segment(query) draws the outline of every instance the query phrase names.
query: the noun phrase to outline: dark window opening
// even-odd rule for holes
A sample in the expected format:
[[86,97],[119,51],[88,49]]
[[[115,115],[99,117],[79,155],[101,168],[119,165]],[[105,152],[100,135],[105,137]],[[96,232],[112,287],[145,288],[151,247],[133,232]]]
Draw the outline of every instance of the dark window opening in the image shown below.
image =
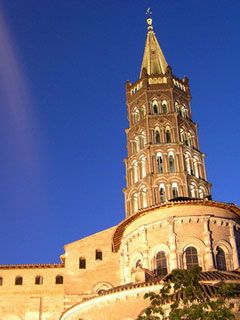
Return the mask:
[[79,269],[86,269],[86,259],[84,258],[80,258],[79,261]]
[[15,280],[15,285],[22,285],[23,283],[23,278],[19,276],[20,277],[16,277]]
[[167,274],[168,273],[167,266],[167,261],[166,257],[165,252],[161,251],[157,253],[156,258],[156,272],[158,276],[163,276]]
[[186,259],[186,263],[187,269],[189,269],[195,266],[198,266],[199,265],[198,258],[198,253],[196,248],[194,247],[188,247],[185,252]]
[[226,260],[225,253],[222,248],[218,247],[217,249],[216,260],[217,268],[220,270],[227,270]]
[[95,255],[95,260],[102,260],[103,259],[103,255],[101,250],[96,250]]
[[162,104],[162,112],[166,114],[167,112],[167,106],[164,102],[164,104]]
[[153,106],[153,112],[154,114],[158,114],[158,106],[159,105],[155,104]]
[[165,202],[165,192],[164,188],[160,188],[160,201],[161,203]]
[[171,143],[171,135],[169,130],[166,130],[166,143]]
[[63,284],[63,276],[56,276],[55,283],[58,284]]
[[170,155],[169,158],[169,165],[170,173],[174,173],[175,172],[174,159],[172,155]]
[[4,285],[3,284],[3,279],[4,278],[0,277],[0,286]]
[[158,173],[163,173],[163,161],[161,156],[158,156],[157,159],[157,169]]
[[41,276],[36,276],[35,279],[35,284],[38,285],[42,285],[43,283],[43,277]]
[[172,191],[173,195],[174,200],[176,198],[178,198],[178,191],[177,187],[173,187]]
[[160,144],[160,135],[159,131],[155,131],[155,142],[156,144]]

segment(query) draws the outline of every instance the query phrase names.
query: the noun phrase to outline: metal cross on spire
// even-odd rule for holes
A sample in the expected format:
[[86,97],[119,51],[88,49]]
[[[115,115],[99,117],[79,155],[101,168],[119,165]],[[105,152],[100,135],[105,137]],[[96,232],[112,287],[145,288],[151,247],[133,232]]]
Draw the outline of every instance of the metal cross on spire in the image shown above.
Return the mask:
[[152,12],[150,7],[149,7],[146,12],[145,15],[146,13],[147,17],[148,30],[153,30],[152,25]]

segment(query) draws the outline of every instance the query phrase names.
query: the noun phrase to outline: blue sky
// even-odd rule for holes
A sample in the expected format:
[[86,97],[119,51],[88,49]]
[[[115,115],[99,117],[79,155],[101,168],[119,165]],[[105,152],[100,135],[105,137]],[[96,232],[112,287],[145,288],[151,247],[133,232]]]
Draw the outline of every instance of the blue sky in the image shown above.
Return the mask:
[[191,85],[193,118],[199,124],[200,148],[205,152],[208,178],[213,184],[213,199],[222,201],[239,203],[240,158],[239,145],[240,130],[239,121],[240,112],[239,93],[240,46],[239,35],[240,1],[218,0],[205,1],[195,0],[148,1],[138,0],[103,0],[99,1],[75,0],[9,0],[2,0],[0,8],[0,35],[1,39],[0,58],[0,179],[1,241],[2,245],[1,264],[22,263],[57,262],[65,244],[118,223],[124,216],[124,201],[122,191],[125,185],[123,160],[126,156],[126,140],[124,131],[127,126],[125,99],[125,83],[128,79],[133,82],[138,79],[146,35],[145,10],[152,6],[154,28],[168,63],[178,77],[189,76]]

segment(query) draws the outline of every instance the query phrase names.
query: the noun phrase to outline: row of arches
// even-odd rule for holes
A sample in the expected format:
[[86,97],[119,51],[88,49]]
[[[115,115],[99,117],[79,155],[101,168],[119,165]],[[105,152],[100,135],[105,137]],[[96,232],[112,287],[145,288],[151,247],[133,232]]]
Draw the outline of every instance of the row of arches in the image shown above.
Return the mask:
[[175,155],[173,151],[169,151],[167,156],[164,157],[162,153],[161,152],[157,152],[155,155],[156,163],[156,172],[159,173],[174,173],[178,170],[176,170]]
[[[181,195],[179,186],[177,182],[172,182],[170,185],[168,192],[167,193],[166,187],[164,183],[159,183],[159,186],[153,190],[154,192],[153,199],[154,197],[156,202],[157,203],[163,203],[170,199],[178,198]],[[146,186],[141,186],[138,191],[133,191],[131,195],[130,196],[131,212],[136,212],[140,209],[142,209],[152,205],[149,198],[152,198],[149,194],[149,192]]]
[[[152,115],[165,114],[169,112],[171,112],[170,103],[165,99],[160,100],[156,98],[153,98],[150,102],[150,112]],[[140,120],[145,118],[147,112],[146,107],[144,104],[143,106],[134,108],[131,115],[132,119],[132,123],[135,124],[139,122]],[[189,111],[185,104],[181,103],[177,100],[174,104],[174,110],[171,111],[178,112],[181,118],[188,118],[189,116]]]
[[[175,141],[174,136],[174,130],[168,124],[165,128],[161,128],[157,126],[152,130],[152,135],[151,139],[153,144],[160,144],[171,143]],[[147,143],[146,133],[144,132],[143,132],[139,134],[130,142],[131,146],[131,153],[133,154],[144,148],[144,147]],[[197,149],[197,141],[195,136],[191,131],[187,131],[181,128],[180,131],[180,141],[186,145],[186,146],[191,147]]]
[[169,143],[173,142],[173,137],[172,130],[170,126],[166,126],[165,128],[161,128],[157,127],[153,130],[153,135],[152,140],[154,144]]
[[150,104],[151,108],[151,113],[154,114],[159,114],[163,113],[164,114],[168,113],[169,109],[168,103],[165,99],[160,101],[156,100],[158,99],[153,99]]
[[136,108],[133,110],[132,115],[132,123],[134,124],[138,123],[141,119],[145,118],[146,114],[146,108],[144,104],[142,107]]
[[147,143],[146,133],[144,132],[142,132],[136,136],[132,141],[130,141],[131,150],[131,154],[133,154],[139,151],[144,148]]
[[192,131],[188,131],[182,128],[180,128],[180,141],[185,145],[189,147],[192,147],[197,148],[197,143],[196,138]]
[[202,199],[208,197],[209,195],[209,193],[205,186],[200,185],[199,187],[196,183],[192,182],[191,181],[189,188],[189,196],[192,198],[198,198]]
[[[35,285],[41,285],[43,284],[43,280],[44,280],[43,276],[38,275],[36,276],[35,277],[35,282],[34,280]],[[22,276],[16,276],[15,279],[14,283],[18,286],[18,285],[22,285],[24,284],[24,280]],[[58,274],[55,278],[55,284],[63,284],[63,276],[59,275]],[[3,279],[3,277],[0,277],[0,286],[2,286],[4,282]]]
[[[154,273],[160,277],[164,276],[170,272],[169,263],[169,252],[163,251],[165,250],[160,250],[155,254],[151,268]],[[201,266],[200,261],[198,249],[192,245],[188,245],[184,250],[182,254],[182,264],[183,268],[187,269],[191,269],[193,267],[197,266]],[[214,260],[215,268],[219,270],[227,271],[227,259],[228,253],[224,251],[223,247],[218,246],[215,251]],[[142,267],[142,260],[138,258],[134,264],[133,269],[140,267]]]
[[202,160],[196,155],[193,156],[188,152],[184,154],[184,166],[185,172],[186,170],[188,174],[196,177],[201,179],[205,179],[205,175],[204,166]]
[[177,113],[181,116],[180,117],[184,119],[185,118],[189,118],[190,114],[189,116],[189,111],[185,104],[181,103],[178,101],[176,101],[174,105],[175,111],[175,112],[179,112]]
[[[170,143],[174,142],[173,135],[173,130],[170,126],[166,126],[165,128],[156,127],[152,132],[152,138],[151,136],[152,142],[153,144]],[[130,142],[130,148],[131,154],[134,154],[144,148],[147,143],[147,139],[146,134],[143,130],[142,132],[136,135]]]
[[128,170],[128,175],[129,181],[127,182],[131,185],[137,182],[146,176],[147,172],[147,161],[145,156],[143,155],[139,158],[138,162],[137,160],[133,161],[131,165]]
[[[177,165],[175,159],[175,155],[173,151],[169,151],[167,155],[163,156],[164,155],[160,152],[155,153],[154,161],[155,163],[153,164],[155,172],[160,174],[165,173],[173,173],[177,172]],[[141,180],[142,179],[146,176],[148,171],[147,166],[147,158],[143,155],[141,156],[140,156],[139,160],[134,160],[131,164],[128,169],[128,184],[131,185]]]

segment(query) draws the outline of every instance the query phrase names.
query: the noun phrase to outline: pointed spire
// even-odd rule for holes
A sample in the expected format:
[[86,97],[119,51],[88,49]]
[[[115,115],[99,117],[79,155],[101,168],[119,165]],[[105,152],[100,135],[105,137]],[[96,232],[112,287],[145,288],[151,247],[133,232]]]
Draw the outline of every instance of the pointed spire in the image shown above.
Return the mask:
[[150,8],[149,8],[146,13],[148,15],[147,22],[148,26],[148,30],[144,53],[143,58],[140,75],[140,77],[142,76],[143,68],[145,68],[146,69],[148,74],[165,74],[168,65],[161,49],[157,39],[153,30],[151,14]]

